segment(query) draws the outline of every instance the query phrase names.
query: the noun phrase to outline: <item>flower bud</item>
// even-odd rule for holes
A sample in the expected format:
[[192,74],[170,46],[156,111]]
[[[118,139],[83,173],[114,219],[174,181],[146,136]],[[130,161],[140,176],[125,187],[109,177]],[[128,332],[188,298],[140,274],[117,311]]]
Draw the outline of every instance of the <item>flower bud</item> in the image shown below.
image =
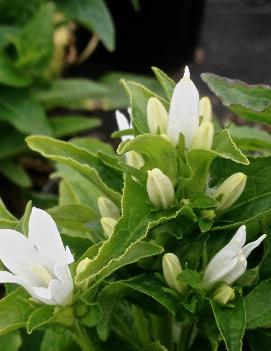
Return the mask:
[[103,196],[100,196],[98,199],[98,205],[99,211],[102,217],[110,217],[114,219],[118,219],[120,216],[120,212],[118,206],[108,198]]
[[76,275],[78,275],[82,273],[84,271],[91,261],[87,256],[86,258],[79,262],[79,264],[77,266],[76,271]]
[[214,127],[212,123],[210,122],[202,122],[201,124],[196,131],[193,137],[191,144],[190,149],[196,149],[209,150],[212,148],[214,133]]
[[115,226],[117,222],[115,219],[108,217],[102,217],[101,220],[101,224],[105,234],[108,238],[111,236],[114,230]]
[[245,187],[247,179],[247,176],[243,173],[239,172],[232,175],[225,180],[216,190],[214,194],[215,200],[216,198],[219,202],[218,206],[216,208],[216,212],[220,213],[227,209],[234,203],[235,203],[242,193]]
[[214,293],[212,297],[214,301],[221,305],[225,305],[230,301],[231,301],[235,298],[235,294],[234,289],[229,286],[225,284],[224,284],[218,288]]
[[152,97],[148,100],[147,109],[147,119],[150,133],[153,134],[157,134],[157,132],[162,133],[166,133],[167,129],[168,114],[165,108],[158,98],[154,97]]
[[143,158],[140,153],[137,152],[133,150],[131,151],[130,151],[125,154],[126,160],[127,165],[128,165],[137,169],[139,169],[143,167],[145,163],[145,162]]
[[184,282],[177,280],[178,275],[183,271],[181,265],[181,264],[178,258],[175,254],[171,253],[168,253],[163,256],[162,263],[163,274],[168,286],[177,291],[181,294],[184,294],[187,288],[187,286]]
[[149,198],[153,205],[157,208],[161,208],[165,209],[172,205],[174,201],[175,194],[174,193],[174,188],[172,182],[158,167],[148,171],[147,186],[147,190]]
[[211,122],[212,118],[212,107],[210,99],[208,97],[204,97],[200,99],[199,104],[199,116],[203,117],[202,118],[202,123],[205,122]]

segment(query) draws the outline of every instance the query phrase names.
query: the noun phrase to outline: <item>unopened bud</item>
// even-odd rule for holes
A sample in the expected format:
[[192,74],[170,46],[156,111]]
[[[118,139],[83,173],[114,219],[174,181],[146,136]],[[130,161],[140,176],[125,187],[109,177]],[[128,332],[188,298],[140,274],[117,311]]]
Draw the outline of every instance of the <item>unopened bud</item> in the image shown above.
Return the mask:
[[203,117],[202,118],[202,123],[205,122],[211,122],[212,118],[212,107],[210,99],[208,97],[204,97],[200,99],[199,104],[199,116]]
[[157,132],[162,133],[166,133],[167,130],[168,114],[165,108],[158,98],[154,97],[152,97],[148,100],[147,109],[147,119],[150,133],[153,134],[157,134]]
[[196,131],[193,137],[191,144],[190,149],[195,149],[210,150],[212,147],[214,135],[214,127],[212,123],[210,122],[202,122],[201,124]]
[[126,164],[137,169],[139,169],[143,167],[145,163],[144,159],[143,158],[140,153],[137,152],[133,150],[131,151],[130,151],[125,154],[126,158]]
[[174,188],[172,182],[158,167],[148,171],[147,186],[147,190],[149,198],[153,205],[157,208],[161,208],[165,209],[172,205],[174,201],[175,194],[174,193]]
[[98,201],[97,200],[99,211],[102,217],[110,217],[114,219],[118,219],[120,216],[120,212],[118,206],[112,201],[108,198],[103,196],[99,196]]
[[115,219],[108,217],[102,217],[101,220],[101,224],[105,234],[108,238],[111,236],[114,230],[115,226],[117,222]]
[[168,253],[163,256],[162,263],[163,274],[168,286],[177,291],[181,294],[184,294],[187,288],[187,284],[177,279],[178,275],[183,271],[181,265],[181,264],[178,258],[175,254],[171,253]]
[[79,264],[77,266],[76,271],[76,275],[78,275],[82,273],[83,271],[84,273],[84,271],[91,261],[87,256],[86,258],[79,262]]
[[234,289],[229,286],[225,284],[224,284],[218,288],[214,293],[212,299],[219,304],[224,305],[225,305],[230,301],[231,301],[235,298],[235,294]]
[[216,212],[218,213],[222,212],[227,209],[234,203],[235,203],[242,193],[245,187],[247,179],[247,176],[243,173],[239,172],[232,175],[225,180],[216,190],[214,194],[215,200],[216,198],[219,202],[218,206],[216,208]]
[[214,219],[215,219],[216,215],[215,211],[212,209],[208,209],[210,210],[202,210],[201,213],[202,217],[207,220],[210,221]]

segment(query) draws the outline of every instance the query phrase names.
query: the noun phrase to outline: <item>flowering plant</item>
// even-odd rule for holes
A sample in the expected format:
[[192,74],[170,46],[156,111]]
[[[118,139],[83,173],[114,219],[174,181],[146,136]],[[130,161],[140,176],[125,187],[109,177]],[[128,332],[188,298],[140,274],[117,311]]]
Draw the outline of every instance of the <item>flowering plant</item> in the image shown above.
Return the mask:
[[[109,145],[85,138],[67,142],[44,136],[29,136],[27,142],[30,148],[56,163],[56,172],[51,176],[59,179],[59,205],[44,212],[28,203],[24,216],[19,220],[9,213],[2,202],[0,216],[0,259],[3,264],[0,281],[17,285],[6,284],[6,295],[0,302],[0,340],[2,345],[14,344],[14,350],[32,348],[43,351],[52,350],[137,350],[154,351],[215,350],[241,351],[243,343],[251,350],[268,350],[270,341],[271,310],[270,221],[271,198],[269,145],[260,130],[254,140],[235,130],[233,139],[228,129],[221,129],[213,117],[210,100],[206,97],[200,99],[198,91],[191,79],[188,67],[177,85],[161,70],[154,68],[154,72],[164,91],[164,96],[159,96],[138,83],[127,81],[121,81],[130,98],[129,121],[122,112],[115,112],[119,130],[112,135],[122,139],[116,154]],[[267,121],[266,112],[268,96],[270,101],[270,88],[249,86],[212,75],[202,77],[231,109],[246,117]]]

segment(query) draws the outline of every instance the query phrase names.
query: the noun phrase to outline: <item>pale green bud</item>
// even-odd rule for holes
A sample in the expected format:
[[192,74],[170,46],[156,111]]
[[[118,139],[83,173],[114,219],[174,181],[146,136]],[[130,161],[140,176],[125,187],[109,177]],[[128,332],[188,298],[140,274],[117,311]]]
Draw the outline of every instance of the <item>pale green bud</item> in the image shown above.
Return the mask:
[[215,219],[216,215],[215,211],[212,209],[208,209],[210,210],[202,210],[201,213],[202,217],[207,220],[211,221],[211,220]]
[[105,234],[108,238],[111,236],[114,230],[115,226],[117,222],[118,221],[114,219],[109,217],[102,217],[101,220],[101,224]]
[[191,144],[190,149],[194,149],[211,150],[213,142],[214,134],[214,127],[212,123],[210,122],[202,122],[196,131],[193,137]]
[[247,176],[243,173],[239,172],[232,175],[225,180],[216,190],[214,194],[215,200],[216,198],[219,202],[218,206],[216,208],[216,212],[222,212],[227,209],[234,203],[235,203],[242,193],[245,187],[247,179]]
[[161,208],[165,209],[172,205],[174,201],[175,196],[174,189],[173,185],[170,179],[158,168],[154,168],[148,172],[147,185],[147,190],[149,198],[153,205],[157,208]]
[[158,130],[161,133],[166,133],[167,130],[168,114],[165,108],[158,98],[154,97],[152,97],[148,100],[147,109],[147,119],[150,133],[153,134],[157,134]]
[[218,304],[225,305],[230,301],[231,301],[235,298],[235,294],[234,289],[229,286],[225,284],[224,284],[218,288],[214,293],[212,297],[214,301],[218,303]]
[[126,158],[126,164],[137,169],[139,169],[143,167],[145,163],[144,159],[141,155],[141,154],[133,150],[131,151],[130,151],[125,154]]
[[204,97],[200,99],[199,104],[199,116],[203,117],[202,118],[202,123],[205,122],[211,122],[212,118],[212,107],[210,99],[208,97]]
[[171,253],[168,253],[163,256],[162,263],[163,274],[168,286],[177,291],[181,294],[184,294],[187,288],[187,286],[184,282],[177,280],[178,275],[183,271],[181,265],[181,264],[178,258],[175,254]]
[[113,201],[106,197],[102,196],[100,196],[97,201],[98,205],[99,211],[102,217],[110,217],[114,219],[118,219],[120,216],[120,211],[118,207]]
[[82,273],[83,271],[84,273],[84,271],[91,261],[87,256],[86,259],[85,257],[82,261],[81,260],[77,266],[76,271],[76,275],[78,275]]

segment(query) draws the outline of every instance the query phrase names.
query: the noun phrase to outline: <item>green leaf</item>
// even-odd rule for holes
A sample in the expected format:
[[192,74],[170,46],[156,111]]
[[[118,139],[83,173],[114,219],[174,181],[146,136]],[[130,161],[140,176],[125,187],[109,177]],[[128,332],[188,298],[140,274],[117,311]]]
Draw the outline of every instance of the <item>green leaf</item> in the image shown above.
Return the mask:
[[22,30],[19,36],[14,38],[13,42],[16,48],[18,56],[16,63],[16,67],[22,70],[26,70],[31,74],[39,74],[49,63],[52,57],[53,51],[53,25],[54,5],[51,3],[47,3],[42,5]]
[[11,127],[7,128],[0,127],[3,129],[0,132],[1,143],[0,154],[0,160],[15,156],[15,155],[20,154],[26,151],[27,147],[25,141],[24,142],[25,136],[15,130],[12,130]]
[[145,347],[144,347],[143,351],[166,351],[168,350],[165,346],[161,345],[160,341],[157,341],[153,342]]
[[25,326],[29,317],[33,311],[33,309],[28,302],[29,295],[21,288],[20,288],[10,294],[6,297],[0,300],[0,335],[6,334]]
[[21,165],[17,162],[15,162],[9,159],[4,160],[0,161],[0,167],[1,171],[5,176],[6,177],[15,184],[23,188],[27,188],[31,187],[32,183],[31,179],[24,169],[22,165]]
[[55,116],[49,119],[49,123],[53,132],[53,136],[57,138],[61,138],[85,131],[97,127],[101,124],[100,120],[97,118],[89,117],[73,116],[63,116],[57,117]]
[[245,334],[248,341],[250,348],[251,346],[252,351],[269,351],[271,342],[271,335],[269,330],[258,330],[254,331],[251,331]]
[[82,204],[71,204],[67,205],[59,206],[53,208],[48,211],[53,218],[61,229],[61,231],[64,231],[67,235],[84,237],[88,236],[90,230],[89,226],[92,221],[97,219],[95,214],[90,207]]
[[8,334],[0,336],[0,351],[18,351],[22,344],[22,340],[20,335],[19,332],[13,332]]
[[12,64],[4,53],[0,52],[0,83],[8,86],[15,87],[25,87],[31,84],[31,79],[28,77],[24,75],[14,68]]
[[55,307],[47,305],[48,306],[43,306],[36,309],[35,310],[30,316],[27,322],[27,333],[30,334],[36,329],[37,329],[48,323],[53,319],[54,315],[54,311]]
[[24,234],[26,236],[28,236],[29,229],[28,226],[29,221],[32,209],[32,201],[28,201],[23,215],[18,223],[17,227],[16,229],[20,232]]
[[33,92],[35,97],[47,108],[60,107],[77,107],[84,108],[88,109],[88,105],[85,104],[85,100],[99,98],[108,95],[108,90],[103,84],[95,82],[90,80],[84,79],[71,79],[63,79],[55,80],[48,86],[40,89]]
[[144,239],[149,229],[157,223],[165,221],[168,219],[169,214],[158,212],[151,212],[151,204],[148,199],[146,188],[135,182],[131,177],[127,176],[125,182],[123,199],[122,200],[122,212],[123,214],[116,226],[114,232],[109,239],[105,241],[98,254],[92,261],[90,265],[80,274],[77,277],[78,283],[98,274],[101,276],[104,269],[108,269],[109,264],[115,264],[114,261],[118,260],[132,249],[132,245]]
[[160,83],[169,101],[170,99],[171,101],[171,97],[176,84],[171,78],[166,75],[163,71],[156,67],[152,67],[153,72],[154,72],[156,77]]
[[152,275],[146,275],[137,276],[130,279],[119,281],[114,282],[110,284],[103,289],[98,296],[97,300],[100,304],[103,312],[103,316],[97,327],[98,332],[100,337],[103,340],[107,339],[109,332],[110,320],[114,309],[117,303],[118,302],[129,293],[131,289],[146,295],[150,297],[159,303],[163,306],[174,315],[178,309],[178,300],[173,296],[167,292],[163,290],[163,286],[159,280]]
[[134,150],[138,152],[143,156],[145,163],[141,170],[145,170],[146,171],[154,168],[158,168],[170,178],[174,184],[176,184],[177,178],[177,170],[176,157],[174,148],[170,142],[161,136],[157,135],[152,135],[149,134],[145,135],[140,135],[129,141],[120,145],[118,149],[118,153],[123,154],[129,151]]
[[12,125],[19,131],[25,134],[34,134],[32,133],[50,135],[51,133],[51,129],[49,124],[47,120],[43,109],[40,104],[31,98],[24,90],[12,88],[2,87],[0,89],[0,119],[3,120]]
[[263,130],[257,129],[256,125],[255,127],[246,126],[238,126],[232,125],[229,127],[229,131],[237,146],[243,150],[253,151],[257,151],[261,153],[265,151],[271,152],[271,137],[269,133]]
[[95,184],[103,193],[114,201],[118,203],[120,199],[119,193],[109,187],[109,182],[115,189],[121,187],[121,180],[118,174],[114,174],[114,171],[104,166],[98,158],[84,149],[79,148],[69,143],[51,138],[39,136],[31,136],[26,139],[28,145],[31,149],[40,153],[45,157],[64,164],[74,169],[91,182]]
[[247,165],[249,162],[245,155],[243,155],[241,151],[237,148],[236,144],[233,141],[227,129],[224,129],[214,137],[213,149],[219,156],[223,158],[230,159],[235,162]]
[[247,320],[247,329],[254,329],[260,327],[266,327],[264,326],[270,327],[271,323],[271,297],[270,293],[271,285],[271,279],[263,281],[258,285],[246,296],[245,301],[246,312]]
[[96,34],[106,47],[109,51],[113,51],[115,47],[115,31],[113,22],[109,11],[104,1],[102,0],[57,0],[56,2],[60,10],[64,12],[70,19],[74,20],[79,23],[86,28],[92,31]]
[[[0,25],[0,48],[2,48],[9,44],[10,38],[11,37],[15,36],[19,33],[19,29],[17,26],[7,25]],[[0,7],[1,14],[2,12],[3,14],[2,7]],[[10,6],[10,2],[8,5]],[[8,3],[7,0],[6,3]]]
[[121,84],[122,83],[127,93],[130,98],[130,104],[132,112],[132,120],[134,128],[140,133],[145,133],[149,132],[147,120],[147,104],[150,97],[157,97],[167,108],[167,102],[153,92],[142,85],[134,82],[130,81],[121,80]]
[[271,88],[266,85],[249,85],[241,81],[220,77],[214,74],[202,74],[202,78],[208,85],[211,90],[221,99],[223,104],[231,110],[245,119],[271,124],[271,119],[270,115],[271,107]]
[[111,145],[103,142],[98,139],[91,137],[80,137],[78,138],[72,138],[72,139],[68,141],[81,148],[83,148],[90,152],[94,154],[96,154],[100,152],[111,155],[111,156],[115,156],[115,153]]
[[248,176],[246,186],[241,196],[231,208],[231,209],[216,221],[213,229],[220,229],[228,227],[233,227],[250,222],[270,212],[271,190],[271,185],[269,181],[271,174],[270,157],[259,157],[257,158],[250,158],[250,165],[247,166],[239,164],[239,165],[230,161],[216,159],[213,163],[211,169],[212,186],[221,182],[234,173],[238,172],[242,172]]
[[202,281],[202,277],[201,274],[195,271],[189,270],[191,269],[186,269],[186,270],[179,274],[177,279],[186,283],[193,288],[199,290],[203,289]]
[[80,351],[81,349],[73,339],[73,338],[67,329],[61,330],[56,331],[56,330],[47,329],[44,335],[41,346],[40,351]]
[[9,220],[12,221],[17,221],[17,218],[13,216],[10,212],[6,207],[2,199],[0,197],[0,218],[3,219]]
[[129,105],[129,100],[125,93],[123,88],[120,83],[120,80],[123,79],[130,81],[135,81],[143,85],[156,93],[160,93],[160,88],[158,82],[154,79],[148,76],[136,74],[133,74],[125,72],[110,72],[103,75],[100,81],[103,85],[107,87],[108,91],[107,96],[103,97],[99,102],[101,105],[102,109],[109,110],[115,110],[121,108],[127,108]]
[[226,346],[227,351],[242,351],[242,340],[244,335],[246,322],[244,303],[242,298],[239,294],[232,302],[233,306],[222,307],[214,302],[215,301],[210,301],[211,305],[213,311],[217,326],[222,336]]

